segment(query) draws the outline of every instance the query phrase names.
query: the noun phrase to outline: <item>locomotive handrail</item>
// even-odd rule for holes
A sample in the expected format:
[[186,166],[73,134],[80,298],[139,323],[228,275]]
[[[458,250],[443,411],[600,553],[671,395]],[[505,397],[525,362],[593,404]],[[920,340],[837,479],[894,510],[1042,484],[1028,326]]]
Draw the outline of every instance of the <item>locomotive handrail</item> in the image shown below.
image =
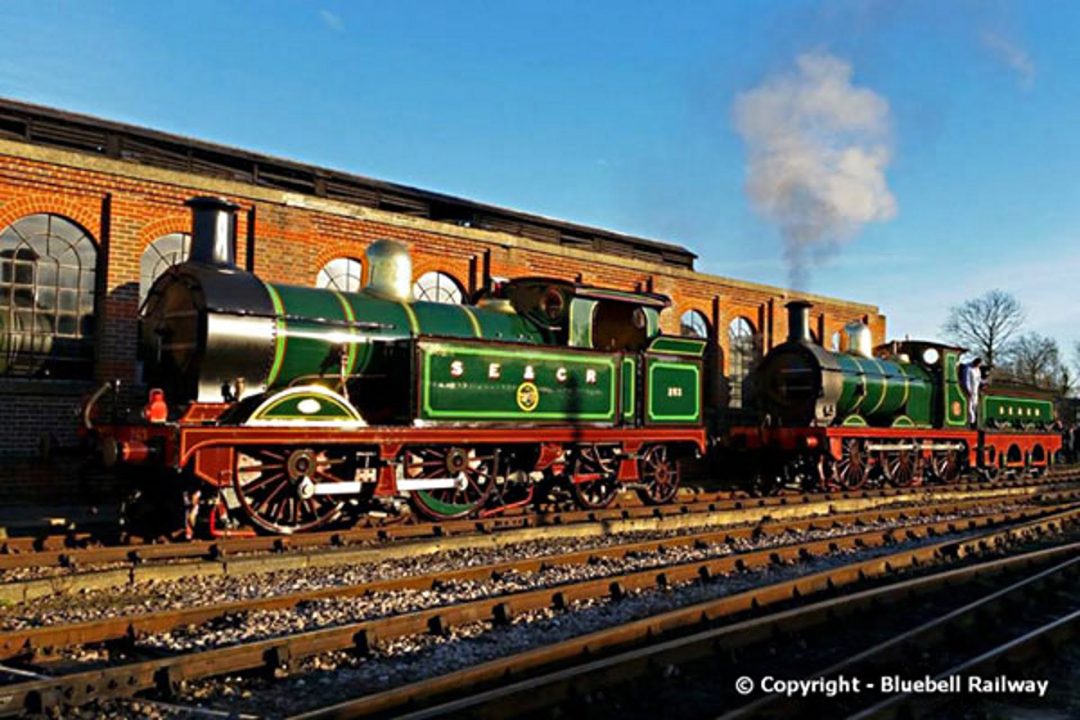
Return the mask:
[[270,319],[282,319],[294,321],[312,322],[332,326],[374,330],[379,329],[398,329],[398,323],[384,323],[369,321],[349,321],[316,317],[303,315],[253,312],[241,309],[212,307],[208,306],[206,311],[222,314]]
[[105,381],[101,385],[89,398],[83,407],[83,422],[86,429],[92,432],[93,428],[92,414],[93,409],[103,394],[113,386],[113,382]]

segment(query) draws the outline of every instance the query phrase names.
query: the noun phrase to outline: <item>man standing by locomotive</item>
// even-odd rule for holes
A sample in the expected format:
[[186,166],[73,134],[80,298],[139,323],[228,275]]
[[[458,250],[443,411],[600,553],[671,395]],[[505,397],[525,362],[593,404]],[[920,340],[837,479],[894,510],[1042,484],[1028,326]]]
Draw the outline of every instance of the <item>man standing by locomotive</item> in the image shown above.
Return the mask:
[[983,382],[982,371],[982,359],[977,357],[971,363],[960,365],[960,382],[968,397],[968,420],[971,426],[975,427],[977,423],[977,418],[979,394]]

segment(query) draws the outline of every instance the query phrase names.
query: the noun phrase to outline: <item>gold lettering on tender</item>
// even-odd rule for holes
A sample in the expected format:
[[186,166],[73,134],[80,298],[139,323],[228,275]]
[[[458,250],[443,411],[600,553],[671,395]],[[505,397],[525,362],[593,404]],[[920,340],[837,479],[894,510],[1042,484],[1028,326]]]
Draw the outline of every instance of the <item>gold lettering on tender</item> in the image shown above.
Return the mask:
[[556,371],[555,375],[558,382],[565,383],[567,379],[567,369],[564,367],[559,367]]
[[451,376],[457,378],[463,376],[464,372],[463,362],[459,360],[455,360],[451,362],[450,368],[450,372]]
[[489,379],[499,379],[501,375],[501,363],[490,363],[488,375]]
[[597,384],[597,375],[596,370],[592,369],[586,369],[586,384]]
[[535,380],[535,373],[534,369],[532,365],[526,365],[524,371],[523,380]]

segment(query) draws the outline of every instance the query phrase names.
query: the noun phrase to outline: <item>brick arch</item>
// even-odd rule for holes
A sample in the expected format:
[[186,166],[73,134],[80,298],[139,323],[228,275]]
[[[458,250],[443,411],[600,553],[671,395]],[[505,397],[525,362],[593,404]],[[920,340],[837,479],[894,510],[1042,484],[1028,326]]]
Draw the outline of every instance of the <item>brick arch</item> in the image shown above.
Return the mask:
[[191,219],[189,214],[175,214],[156,219],[146,224],[139,230],[137,243],[141,253],[145,251],[150,244],[162,236],[174,233],[191,233]]
[[411,253],[413,262],[413,281],[417,280],[420,276],[428,272],[439,272],[450,276],[462,287],[467,289],[467,280],[469,269],[469,258],[442,258]]
[[341,243],[335,243],[328,247],[323,247],[315,256],[314,266],[310,270],[310,284],[314,286],[319,272],[330,261],[337,258],[351,258],[361,262],[361,286],[365,285],[368,279],[369,265],[366,252],[370,243],[359,246],[355,245],[345,246]]
[[345,248],[338,246],[323,248],[316,254],[314,262],[315,266],[312,270],[312,277],[331,260],[344,257],[359,260],[364,265],[365,270],[368,263],[366,254],[367,246],[357,247]]
[[82,200],[71,197],[52,195],[32,195],[21,197],[3,204],[0,208],[0,230],[22,218],[30,215],[46,213],[64,217],[81,227],[90,237],[96,245],[100,245],[101,227],[101,207],[100,200]]

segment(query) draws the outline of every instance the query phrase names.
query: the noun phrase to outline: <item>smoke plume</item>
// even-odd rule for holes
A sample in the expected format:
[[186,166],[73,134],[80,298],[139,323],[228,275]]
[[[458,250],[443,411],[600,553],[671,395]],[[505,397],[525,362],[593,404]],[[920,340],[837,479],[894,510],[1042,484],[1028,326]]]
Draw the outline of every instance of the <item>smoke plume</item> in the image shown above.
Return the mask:
[[885,171],[891,159],[889,106],[887,100],[872,90],[852,85],[852,65],[829,54],[816,51],[798,56],[794,71],[767,78],[762,84],[737,96],[734,107],[734,125],[747,146],[748,160],[746,191],[755,210],[781,228],[785,244],[785,255],[792,287],[801,288],[806,286],[809,263],[823,258],[830,251],[853,236],[868,222],[890,220],[897,212],[897,202],[887,186]]

